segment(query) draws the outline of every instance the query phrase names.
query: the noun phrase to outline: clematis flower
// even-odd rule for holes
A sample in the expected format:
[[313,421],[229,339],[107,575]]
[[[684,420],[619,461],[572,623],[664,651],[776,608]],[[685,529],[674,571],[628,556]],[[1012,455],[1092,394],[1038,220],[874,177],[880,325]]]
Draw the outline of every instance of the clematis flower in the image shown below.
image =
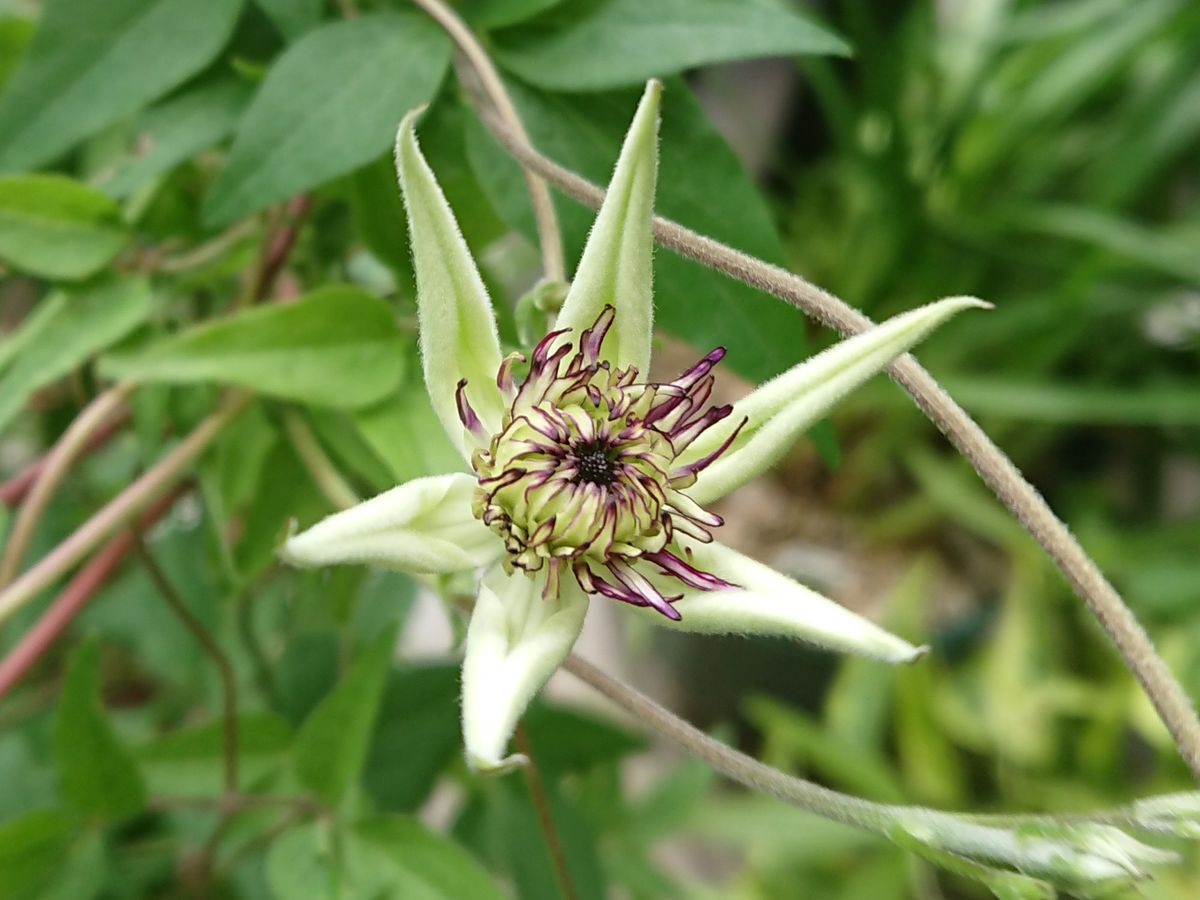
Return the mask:
[[713,539],[723,520],[703,507],[769,468],[829,407],[956,312],[981,301],[954,297],[904,314],[801,363],[730,407],[709,405],[714,370],[726,352],[718,346],[672,382],[647,381],[652,322],[651,220],[656,169],[660,84],[651,81],[634,116],[607,194],[554,328],[529,354],[503,353],[487,292],[450,209],[415,139],[416,110],[403,120],[397,137],[396,162],[411,229],[424,379],[433,407],[465,463],[461,471],[414,480],[331,516],[287,541],[280,554],[295,566],[372,563],[423,575],[479,571],[478,593],[466,635],[462,687],[463,730],[468,763],[477,770],[500,771],[524,761],[505,751],[526,706],[570,652],[592,602],[615,602],[666,627],[694,632],[779,635],[894,663],[912,660],[923,651],[813,591]]

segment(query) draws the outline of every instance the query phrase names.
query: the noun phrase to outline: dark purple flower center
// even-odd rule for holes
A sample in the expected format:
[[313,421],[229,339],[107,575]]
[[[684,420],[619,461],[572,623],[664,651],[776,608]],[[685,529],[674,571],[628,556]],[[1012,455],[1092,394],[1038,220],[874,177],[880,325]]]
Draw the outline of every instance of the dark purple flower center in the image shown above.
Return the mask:
[[580,445],[575,451],[577,472],[575,479],[576,484],[581,482],[605,486],[611,485],[615,477],[614,461],[610,449],[598,442]]

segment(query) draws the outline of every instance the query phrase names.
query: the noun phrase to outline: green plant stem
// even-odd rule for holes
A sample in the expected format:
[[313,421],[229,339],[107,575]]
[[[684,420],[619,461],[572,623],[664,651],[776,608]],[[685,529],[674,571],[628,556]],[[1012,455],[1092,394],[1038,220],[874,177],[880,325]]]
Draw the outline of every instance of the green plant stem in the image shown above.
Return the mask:
[[154,584],[167,604],[218,669],[222,685],[223,727],[223,773],[225,794],[233,795],[238,789],[238,756],[237,695],[236,678],[232,664],[214,637],[184,602],[146,544],[143,533],[138,532],[135,543],[135,551]]
[[99,510],[49,553],[0,593],[0,623],[4,622],[93,550],[102,540],[143,509],[180,476],[186,467],[210,444],[226,425],[250,405],[253,396],[240,392],[231,392],[223,401],[220,406],[172,449],[124,490]]
[[[891,377],[912,396],[918,407],[971,463],[987,485],[1045,551],[1107,633],[1127,667],[1144,689],[1194,777],[1200,782],[1200,721],[1189,697],[1168,668],[1135,616],[1064,524],[1005,454],[910,354],[903,355],[887,369]],[[830,293],[792,273],[748,255],[657,215],[652,226],[657,242],[704,265],[778,297],[845,335],[861,333],[875,324],[869,318]],[[606,191],[537,152],[521,134],[488,110],[480,111],[486,125],[516,160],[574,199],[598,209]]]
[[358,503],[360,498],[332,463],[301,414],[293,409],[286,409],[283,414],[284,429],[298,457],[320,492],[335,508],[344,509]]
[[554,823],[548,799],[534,755],[531,741],[523,723],[519,723],[515,732],[515,741],[519,752],[527,758],[528,762],[522,769],[554,869],[560,892],[564,900],[576,900],[576,894],[562,843]]
[[[480,99],[485,99],[501,121],[525,142],[529,141],[522,122],[497,70],[477,38],[456,12],[440,0],[412,0],[417,5],[435,20],[455,43],[461,60],[470,68],[465,73],[463,65],[458,67],[460,74],[472,74],[477,81],[480,90],[472,92]],[[565,266],[561,235],[553,202],[545,181],[527,167],[521,167],[530,198],[542,257],[544,281],[560,282],[565,280]],[[464,80],[468,89],[475,87]]]

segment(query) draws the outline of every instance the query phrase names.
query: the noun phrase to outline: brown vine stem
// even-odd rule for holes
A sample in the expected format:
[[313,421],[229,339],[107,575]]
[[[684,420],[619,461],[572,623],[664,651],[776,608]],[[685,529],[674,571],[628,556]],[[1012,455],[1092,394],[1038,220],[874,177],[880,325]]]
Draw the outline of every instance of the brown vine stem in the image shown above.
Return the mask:
[[106,537],[152,502],[207,447],[223,428],[250,404],[253,396],[240,392],[230,392],[216,410],[205,419],[170,451],[31,568],[0,593],[0,623],[4,622],[90,552]]
[[[457,13],[440,0],[414,0],[412,1],[434,19],[452,39],[476,78],[499,119],[526,143],[530,142],[522,122],[491,59],[470,29]],[[562,242],[553,200],[544,180],[529,169],[522,168],[532,206],[542,255],[543,273],[545,281],[560,282],[566,279]]]
[[554,823],[551,809],[542,779],[533,754],[532,743],[523,723],[518,723],[515,733],[515,741],[519,752],[527,758],[528,762],[522,769],[553,866],[563,900],[576,900],[576,894],[562,843]]
[[0,559],[0,588],[9,584],[14,578],[44,511],[59,485],[83,451],[95,432],[122,409],[125,401],[136,387],[132,381],[124,381],[102,392],[74,419],[45,458],[42,468],[33,483],[12,525]]
[[[895,361],[887,371],[913,398],[920,409],[972,465],[993,492],[1043,548],[1105,630],[1128,667],[1150,699],[1194,777],[1200,781],[1200,721],[1189,698],[1158,653],[1140,623],[1061,520],[1003,452],[909,353]],[[857,334],[875,325],[869,318],[840,299],[795,274],[762,261],[666,219],[654,217],[655,240],[682,255],[778,297],[843,334]],[[598,209],[605,190],[540,154],[525,137],[486,109],[480,113],[489,129],[514,158],[574,199]]]

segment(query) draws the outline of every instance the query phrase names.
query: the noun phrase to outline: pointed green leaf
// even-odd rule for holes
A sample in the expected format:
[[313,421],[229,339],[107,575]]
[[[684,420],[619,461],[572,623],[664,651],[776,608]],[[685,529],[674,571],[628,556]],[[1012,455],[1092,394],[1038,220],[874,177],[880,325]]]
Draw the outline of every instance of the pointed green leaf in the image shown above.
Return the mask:
[[131,239],[121,219],[118,207],[104,195],[83,184],[59,175],[0,176],[0,259],[17,269],[39,277],[58,280],[77,280],[93,274],[106,265]]
[[109,376],[178,384],[212,382],[239,385],[268,394],[323,406],[358,408],[381,400],[396,388],[402,374],[403,343],[388,304],[356,288],[336,285],[320,288],[292,303],[254,308],[202,324],[129,353],[104,357],[100,370]]
[[212,188],[204,206],[204,219],[212,225],[224,224],[358,168],[387,150],[402,114],[435,93],[449,61],[449,39],[424,15],[385,13],[325,24],[304,35],[275,62],[239,126],[228,161]]
[[126,335],[146,319],[151,307],[152,297],[148,284],[141,278],[118,279],[114,278],[90,283],[85,287],[68,292],[59,292],[42,299],[40,308],[26,325],[30,332],[27,337],[21,337],[25,329],[18,333],[19,344],[10,365],[0,381],[0,431],[5,428],[33,391],[64,376],[98,352]]
[[34,168],[54,159],[77,141],[118,120],[172,89],[208,64],[226,42],[242,5],[240,0],[106,0],[48,0],[25,64],[17,71],[0,103],[0,169]]
[[503,64],[527,81],[552,89],[575,91],[600,89],[639,83],[651,77],[665,77],[699,65],[748,58],[805,54],[847,54],[849,48],[840,38],[776,0],[609,0],[605,2],[572,4],[561,14],[545,18],[543,27],[527,27],[504,36],[496,55]]
[[68,816],[56,809],[32,811],[0,823],[0,897],[9,898],[43,897],[43,893],[53,882],[60,871],[64,855],[68,853],[74,828]]
[[481,277],[445,197],[418,146],[414,130],[419,111],[410,112],[401,123],[396,142],[396,165],[407,211],[416,280],[421,352],[426,385],[435,411],[452,442],[461,449],[465,447],[464,429],[457,410],[456,393],[460,378],[467,380],[466,395],[489,432],[498,431],[505,404],[495,383],[501,355],[492,306]]
[[302,724],[295,743],[295,768],[299,780],[328,804],[336,805],[363,769],[396,640],[396,628],[389,628],[365,648],[337,686],[327,695]]
[[140,811],[145,804],[145,788],[133,756],[120,742],[105,716],[99,693],[99,645],[95,639],[88,639],[75,650],[69,662],[55,720],[53,747],[62,796],[84,816],[113,820],[128,817]]
[[575,329],[576,336],[593,324],[606,305],[613,305],[617,312],[613,327],[605,339],[600,356],[621,367],[633,365],[645,371],[649,363],[653,313],[652,233],[651,228],[657,167],[660,82],[648,83],[629,129],[606,196],[586,244],[555,327]]

